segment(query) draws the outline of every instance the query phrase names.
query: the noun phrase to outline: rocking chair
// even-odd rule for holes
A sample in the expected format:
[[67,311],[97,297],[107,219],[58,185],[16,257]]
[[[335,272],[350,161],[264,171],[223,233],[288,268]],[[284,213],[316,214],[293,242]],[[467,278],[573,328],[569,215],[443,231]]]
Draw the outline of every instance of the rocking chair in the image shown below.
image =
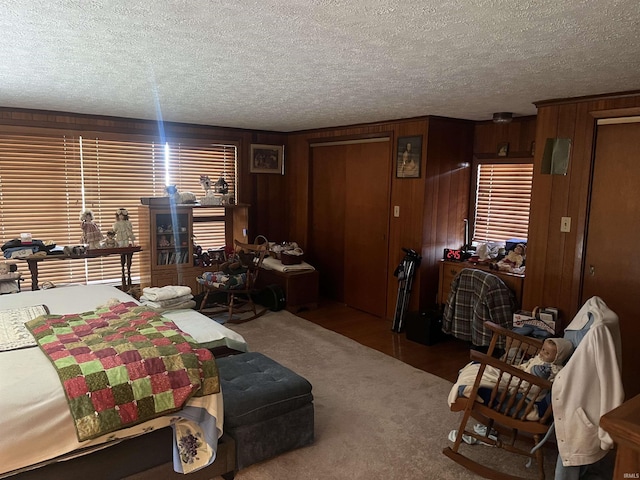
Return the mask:
[[[226,282],[222,283],[205,280],[206,274],[198,278],[198,282],[203,286],[205,292],[198,310],[209,317],[221,313],[228,312],[228,323],[240,323],[254,319],[265,313],[268,308],[258,309],[252,297],[256,293],[255,286],[263,260],[268,253],[268,243],[254,244],[241,243],[236,240],[234,252],[230,258],[233,262],[239,262],[240,266],[234,274],[229,274]],[[234,315],[239,315],[252,312],[252,316],[234,319]],[[210,297],[215,299],[211,305],[207,304]]]
[[[466,468],[486,478],[502,480],[522,478],[493,469],[462,454],[460,448],[464,438],[467,443],[480,442],[528,457],[530,462],[534,459],[538,466],[538,479],[544,479],[543,452],[540,447],[553,425],[553,420],[550,399],[551,381],[528,373],[517,367],[537,354],[542,346],[542,340],[524,336],[490,322],[485,322],[485,327],[494,332],[487,353],[471,350],[471,360],[478,363],[474,382],[468,385],[460,385],[460,378],[454,387],[457,398],[450,405],[451,411],[464,412],[453,446],[444,448],[443,453]],[[487,428],[469,428],[467,424],[471,417],[483,424]],[[525,449],[519,436],[522,432],[525,441],[533,439],[532,449]],[[493,357],[500,354],[497,344],[504,345],[504,354],[500,359]]]

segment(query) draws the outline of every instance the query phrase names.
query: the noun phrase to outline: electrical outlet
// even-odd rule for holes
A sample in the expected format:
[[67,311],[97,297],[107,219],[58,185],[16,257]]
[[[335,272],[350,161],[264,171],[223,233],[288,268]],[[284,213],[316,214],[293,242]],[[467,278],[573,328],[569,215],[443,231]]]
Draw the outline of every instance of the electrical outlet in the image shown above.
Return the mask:
[[560,231],[563,232],[570,232],[571,230],[571,217],[562,217],[561,220],[561,227]]
[[398,206],[394,206],[394,217],[399,217],[400,215],[400,207]]

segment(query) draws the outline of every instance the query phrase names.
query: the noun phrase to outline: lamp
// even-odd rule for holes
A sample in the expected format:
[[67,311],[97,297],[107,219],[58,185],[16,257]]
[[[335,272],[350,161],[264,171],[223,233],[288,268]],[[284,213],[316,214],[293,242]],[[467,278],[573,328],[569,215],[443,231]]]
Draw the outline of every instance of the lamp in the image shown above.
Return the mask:
[[512,121],[513,117],[513,113],[511,112],[498,112],[493,114],[493,122],[496,123],[509,123]]

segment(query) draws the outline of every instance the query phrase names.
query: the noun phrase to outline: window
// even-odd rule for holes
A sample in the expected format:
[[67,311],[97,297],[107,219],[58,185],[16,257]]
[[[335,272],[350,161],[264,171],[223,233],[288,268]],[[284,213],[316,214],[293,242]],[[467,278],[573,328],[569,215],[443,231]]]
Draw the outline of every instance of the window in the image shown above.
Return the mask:
[[529,219],[532,181],[533,177],[533,163],[482,163],[478,165],[476,174],[475,219],[473,241],[479,242],[496,241],[502,242],[511,238],[527,239]]
[[[110,134],[91,135],[63,134],[54,132],[48,135],[21,135],[6,133],[0,134],[0,233],[2,245],[28,231],[34,239],[53,242],[59,247],[79,245],[81,234],[80,212],[85,208],[93,211],[95,220],[104,235],[111,228],[115,220],[115,213],[120,207],[128,208],[137,238],[139,234],[137,214],[140,197],[164,195],[165,175],[169,172],[169,182],[177,185],[180,191],[191,191],[200,196],[205,193],[199,183],[200,174],[208,175],[215,181],[222,175],[230,185],[230,193],[235,196],[237,145],[204,144],[193,141],[169,141],[168,146],[150,137],[126,137]],[[120,257],[113,256],[69,262],[43,262],[39,267],[39,280],[57,283],[119,283],[121,276]],[[204,248],[224,245],[224,223],[212,227],[199,226],[198,240],[209,242],[202,244]],[[134,258],[132,276],[140,277]]]

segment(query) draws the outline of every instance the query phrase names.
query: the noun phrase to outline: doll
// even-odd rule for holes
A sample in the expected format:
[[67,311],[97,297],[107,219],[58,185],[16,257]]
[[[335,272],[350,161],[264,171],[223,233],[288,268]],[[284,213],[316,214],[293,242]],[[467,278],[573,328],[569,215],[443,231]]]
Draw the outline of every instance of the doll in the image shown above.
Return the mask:
[[135,240],[132,224],[129,219],[128,211],[124,208],[119,208],[115,214],[116,220],[113,225],[113,229],[118,247],[126,247],[134,244]]
[[116,239],[116,235],[115,231],[111,230],[108,230],[106,236],[107,234],[107,236],[104,243],[105,248],[114,248],[118,247],[118,243]]
[[82,233],[81,243],[88,245],[88,249],[96,249],[100,248],[100,243],[103,239],[103,236],[98,225],[94,221],[92,210],[86,210],[81,213],[80,217],[81,223]]
[[517,244],[512,251],[509,251],[507,255],[496,264],[496,267],[498,270],[510,272],[517,271],[521,268],[524,262],[525,248],[523,244]]

